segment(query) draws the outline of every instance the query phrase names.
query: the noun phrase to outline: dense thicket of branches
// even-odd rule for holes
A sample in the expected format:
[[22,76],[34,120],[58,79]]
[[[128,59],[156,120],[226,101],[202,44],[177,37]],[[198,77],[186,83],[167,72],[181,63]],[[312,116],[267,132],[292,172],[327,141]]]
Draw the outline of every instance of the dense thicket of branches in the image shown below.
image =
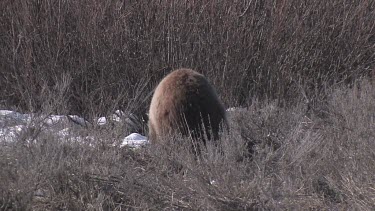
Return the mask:
[[23,110],[38,110],[47,105],[53,105],[58,113],[105,114],[111,109],[122,106],[126,108],[134,101],[139,101],[140,107],[147,107],[143,100],[170,68],[187,67],[203,72],[217,88],[228,106],[247,105],[253,97],[278,99],[282,102],[289,102],[302,96],[312,100],[328,86],[352,80],[373,70],[375,61],[375,1],[356,1],[344,0],[324,1],[320,0],[246,1],[188,1],[184,0],[172,1],[89,0],[77,1],[5,0],[0,3],[0,103],[6,106],[15,106]]
[[[134,119],[145,113],[153,89],[163,76],[175,68],[184,67],[195,69],[205,74],[218,91],[226,106],[246,106],[228,111],[230,129],[217,144],[208,143],[198,157],[189,151],[191,140],[173,136],[165,146],[148,145],[141,149],[119,148],[114,146],[129,132],[135,132],[131,126],[110,124],[103,126],[88,124],[84,127],[63,125],[57,133],[45,130],[41,120],[44,115],[33,115],[32,123],[17,123],[4,118],[0,120],[2,132],[8,128],[15,138],[13,142],[0,134],[0,210],[256,210],[374,210],[375,206],[375,147],[374,116],[375,89],[374,80],[362,79],[368,76],[375,78],[375,0],[279,0],[275,1],[259,0],[138,0],[0,0],[0,109],[4,108],[23,111],[82,115],[87,119],[100,115],[112,114],[115,109],[133,113]],[[75,140],[75,133],[80,134],[81,141]],[[62,139],[59,135],[61,131],[68,135]]]
[[[304,103],[298,103],[294,106],[281,108],[273,103],[253,103],[249,108],[228,112],[231,130],[229,134],[224,134],[216,146],[207,142],[207,149],[203,147],[198,158],[191,150],[191,140],[176,137],[167,138],[164,146],[150,145],[137,149],[113,147],[113,144],[124,129],[110,127],[98,128],[93,130],[82,128],[73,129],[68,123],[63,133],[71,134],[63,138],[59,137],[60,132],[41,128],[35,125],[17,134],[14,142],[6,142],[0,135],[0,210],[254,210],[375,210],[375,132],[374,128],[375,122],[375,85],[366,80],[357,83],[351,89],[343,86],[334,90],[327,99],[327,103],[323,108],[306,112]],[[1,124],[10,127],[16,123],[11,121],[5,122],[3,118]],[[74,138],[81,133],[81,139]]]

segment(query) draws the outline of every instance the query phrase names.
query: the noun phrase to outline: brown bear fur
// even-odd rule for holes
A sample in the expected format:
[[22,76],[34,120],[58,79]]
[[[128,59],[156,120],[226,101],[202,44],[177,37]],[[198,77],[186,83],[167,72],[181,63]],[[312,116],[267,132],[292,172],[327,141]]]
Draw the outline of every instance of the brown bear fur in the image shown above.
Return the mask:
[[184,136],[191,136],[194,140],[201,139],[205,142],[204,133],[209,140],[213,139],[215,140],[219,138],[219,133],[222,123],[227,124],[226,116],[226,112],[214,89],[203,75],[190,69],[178,69],[166,76],[157,87],[152,99],[149,112],[149,139],[153,142],[163,142],[163,139],[169,135],[180,133]]

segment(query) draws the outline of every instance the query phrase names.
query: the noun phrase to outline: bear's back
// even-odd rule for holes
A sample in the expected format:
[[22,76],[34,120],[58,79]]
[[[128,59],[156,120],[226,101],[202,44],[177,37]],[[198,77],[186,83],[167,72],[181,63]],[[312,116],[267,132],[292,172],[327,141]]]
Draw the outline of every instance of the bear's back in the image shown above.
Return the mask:
[[[188,69],[180,69],[172,72],[163,79],[157,87],[151,102],[149,116],[149,121],[150,139],[154,140],[161,136],[165,136],[172,133],[179,132],[186,136],[191,135],[198,137],[205,131],[209,137],[212,132],[216,139],[220,123],[226,121],[225,110],[217,96],[216,92],[203,75],[195,71]],[[203,131],[202,122],[205,130]]]

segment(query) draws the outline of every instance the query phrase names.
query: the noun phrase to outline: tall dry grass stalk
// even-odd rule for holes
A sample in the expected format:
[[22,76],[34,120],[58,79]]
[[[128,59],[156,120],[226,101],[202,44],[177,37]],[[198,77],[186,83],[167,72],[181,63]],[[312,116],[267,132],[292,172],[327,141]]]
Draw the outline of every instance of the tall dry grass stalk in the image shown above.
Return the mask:
[[[310,1],[285,0],[276,2],[262,1],[223,1],[219,2],[191,1],[104,1],[25,1],[18,0],[1,2],[0,39],[1,102],[7,106],[14,105],[23,110],[39,110],[44,101],[42,90],[52,90],[65,75],[73,78],[66,92],[66,112],[82,114],[89,116],[108,113],[116,107],[126,107],[135,100],[141,102],[169,70],[181,67],[187,67],[203,72],[219,91],[227,105],[249,105],[254,97],[261,99],[278,99],[280,104],[290,104],[301,98],[311,102],[324,97],[325,90],[332,86],[353,81],[374,69],[375,32],[374,28],[375,10],[373,1],[362,1],[354,2],[345,0],[325,1],[316,0]],[[149,99],[141,106],[147,107]],[[133,112],[142,113],[145,109]]]

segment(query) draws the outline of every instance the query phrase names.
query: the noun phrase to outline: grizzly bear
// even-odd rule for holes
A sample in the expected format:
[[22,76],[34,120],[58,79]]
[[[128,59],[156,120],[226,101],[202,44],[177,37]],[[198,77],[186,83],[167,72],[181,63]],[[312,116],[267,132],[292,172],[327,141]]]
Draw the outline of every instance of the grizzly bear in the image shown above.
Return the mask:
[[178,133],[186,137],[190,137],[196,140],[202,140],[204,144],[207,140],[218,140],[220,129],[223,124],[227,125],[226,112],[214,89],[203,75],[191,69],[179,69],[172,72],[165,77],[156,88],[152,98],[149,113],[149,138],[151,142],[156,142],[161,143],[165,137]]

